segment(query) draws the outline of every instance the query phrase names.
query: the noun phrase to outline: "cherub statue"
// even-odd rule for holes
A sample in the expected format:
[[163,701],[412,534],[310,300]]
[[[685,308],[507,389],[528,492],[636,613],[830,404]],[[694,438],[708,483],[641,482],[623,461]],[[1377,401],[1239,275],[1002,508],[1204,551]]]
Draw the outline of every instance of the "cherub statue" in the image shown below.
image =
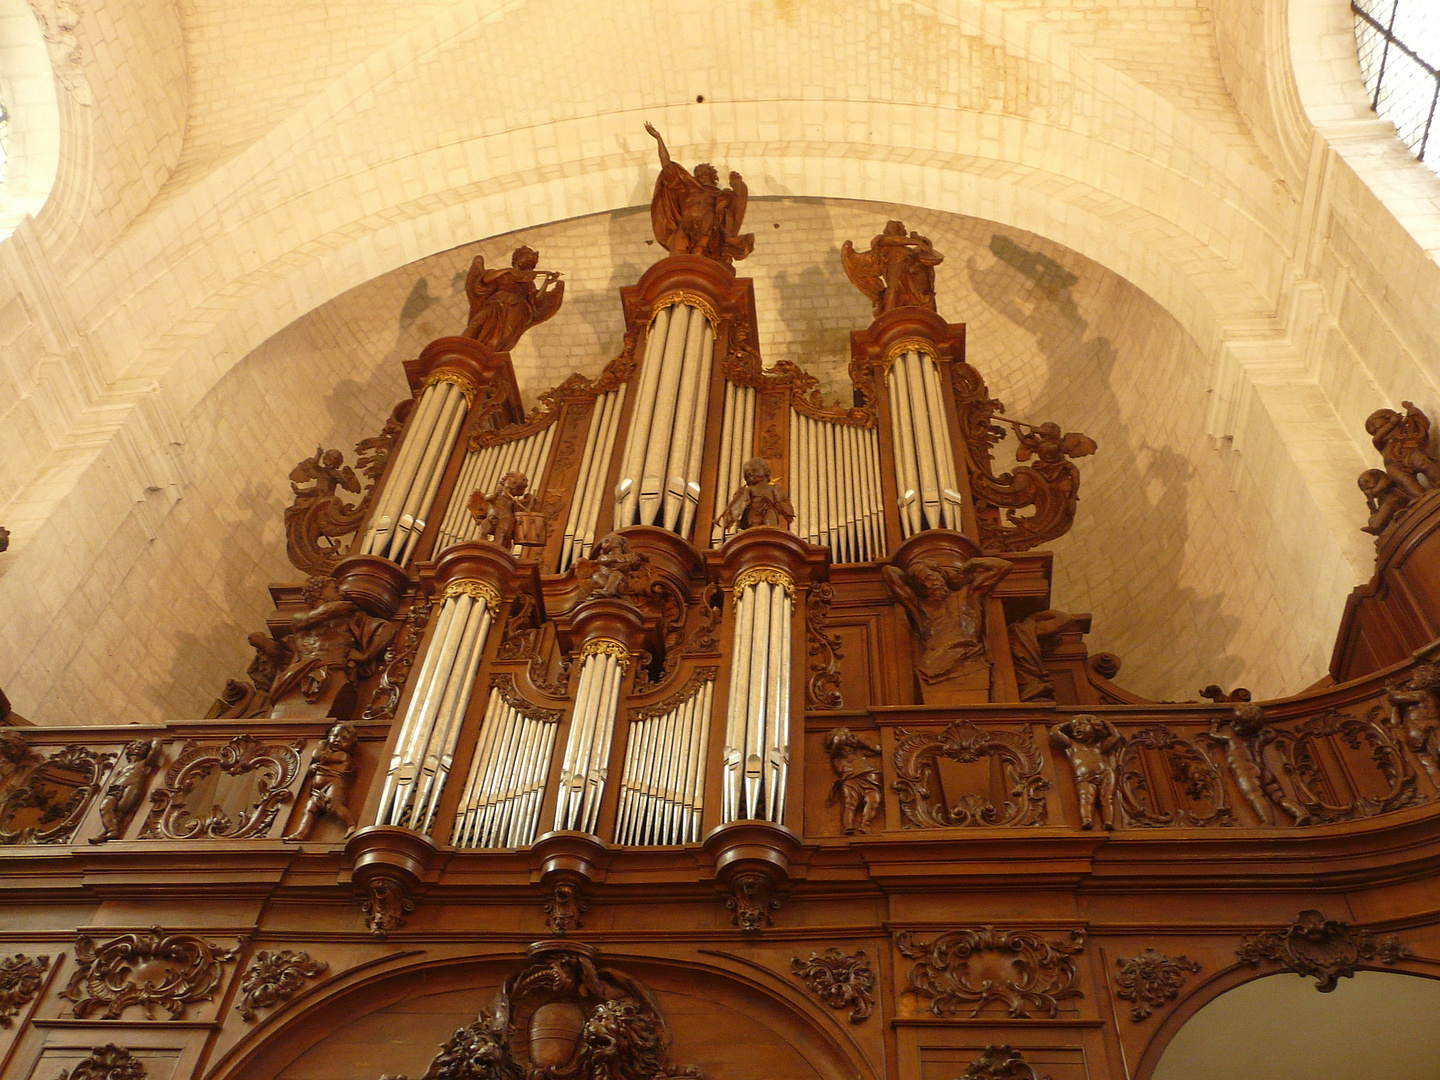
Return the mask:
[[311,705],[324,698],[331,702],[342,688],[372,674],[396,628],[391,623],[370,617],[345,597],[333,578],[315,576],[308,581],[302,594],[308,609],[291,617],[288,629],[279,642],[257,633],[249,636],[252,644],[271,659],[278,671],[270,688],[271,717],[284,716],[286,701],[298,696]]
[[[482,490],[477,488],[470,498],[469,511],[480,526],[480,538],[491,539],[498,546],[508,551],[516,540],[517,520],[520,515],[536,515],[536,495],[527,491],[529,480],[524,473],[512,471],[504,474],[500,479],[495,493],[487,497]],[[533,535],[528,535],[520,542],[534,541]],[[540,546],[545,542],[542,536]]]
[[837,778],[827,802],[831,804],[840,801],[842,829],[846,835],[869,834],[883,807],[883,789],[879,765],[869,757],[881,754],[879,746],[867,742],[847,727],[837,727],[827,734],[824,745]]
[[984,655],[984,599],[1015,566],[1006,559],[983,557],[963,560],[953,565],[943,565],[927,558],[916,559],[905,571],[891,564],[881,568],[882,577],[891,593],[904,607],[922,651],[916,670],[922,682],[937,683],[958,674],[967,660]]
[[336,541],[358,529],[366,509],[364,501],[351,505],[339,498],[337,488],[357,494],[362,492],[361,483],[352,468],[344,463],[344,454],[339,450],[320,447],[314,456],[298,463],[289,475],[295,502],[285,511],[287,554],[294,566],[307,573],[327,573],[345,554]]
[[1034,458],[1033,468],[1055,489],[1063,492],[1066,513],[1072,521],[1078,501],[1079,471],[1068,459],[1093,454],[1098,448],[1096,441],[1081,433],[1075,432],[1062,433],[1059,425],[1053,422],[1045,422],[1037,427],[1006,418],[1000,418],[1014,427],[1018,446],[1015,453],[1016,461],[1022,463]]
[[738,525],[741,530],[758,526],[776,526],[787,529],[795,516],[793,505],[784,487],[772,479],[772,470],[765,458],[755,456],[743,465],[744,484],[735,491],[725,508],[714,522],[723,529]]
[[92,844],[120,838],[140,803],[149,779],[163,760],[161,740],[152,738],[134,740],[127,744],[99,804],[102,832],[89,840]]
[[310,791],[303,812],[295,827],[284,839],[294,841],[302,841],[308,838],[316,823],[327,813],[337,818],[346,830],[344,835],[348,838],[357,825],[348,805],[351,784],[356,772],[355,756],[358,744],[357,732],[352,724],[340,721],[330,728],[323,743],[314,751],[309,768]]
[[[1440,485],[1440,463],[1430,451],[1430,421],[1427,415],[1408,401],[1403,401],[1404,415],[1389,409],[1377,409],[1367,418],[1365,426],[1374,446],[1381,454],[1385,473],[1411,499],[1419,499],[1430,489]],[[1426,485],[1419,482],[1423,475]]]
[[1423,767],[1433,783],[1440,787],[1440,665],[1416,664],[1405,686],[1393,685],[1387,687],[1386,698],[1391,707],[1386,722],[1403,741]]
[[698,254],[729,264],[747,258],[754,246],[754,234],[740,234],[749,192],[740,174],[733,171],[729,174],[730,188],[720,189],[716,167],[707,163],[696,165],[693,175],[671,159],[663,139],[655,128],[647,122],[646,131],[656,139],[662,168],[655,185],[651,209],[653,230],[658,243],[671,255]]
[[589,582],[585,598],[607,597],[630,599],[635,589],[632,577],[642,570],[647,560],[643,554],[633,551],[625,537],[618,533],[613,532],[600,539],[590,558],[578,560],[576,567],[577,577]]
[[850,240],[844,242],[841,253],[842,265],[851,282],[872,301],[874,316],[901,307],[919,307],[934,311],[936,304],[933,267],[944,261],[929,239],[916,232],[907,232],[903,222],[891,219],[880,234],[874,237],[868,252],[857,252]]
[[1116,754],[1124,740],[1113,724],[1090,714],[1079,714],[1054,729],[1049,733],[1052,744],[1065,753],[1073,773],[1079,799],[1081,830],[1093,830],[1097,810],[1103,830],[1115,829],[1114,806],[1118,777]]
[[1396,516],[1411,505],[1414,499],[1394,481],[1385,470],[1372,468],[1364,471],[1357,479],[1357,485],[1365,496],[1370,515],[1366,525],[1361,530],[1379,536]]
[[[563,303],[564,285],[557,271],[537,271],[538,252],[522,245],[512,253],[511,268],[486,270],[483,254],[475,256],[466,278],[465,289],[470,308],[467,324],[461,336],[472,339],[496,353],[509,352],[528,329],[552,317]],[[542,275],[545,283],[538,289],[533,282]]]
[[1266,760],[1266,750],[1280,735],[1267,723],[1262,707],[1247,702],[1235,704],[1230,720],[1217,717],[1202,737],[1222,747],[1232,776],[1237,786],[1261,822],[1266,825],[1275,825],[1272,804],[1278,806],[1293,818],[1296,825],[1310,824],[1311,815],[1290,798]]

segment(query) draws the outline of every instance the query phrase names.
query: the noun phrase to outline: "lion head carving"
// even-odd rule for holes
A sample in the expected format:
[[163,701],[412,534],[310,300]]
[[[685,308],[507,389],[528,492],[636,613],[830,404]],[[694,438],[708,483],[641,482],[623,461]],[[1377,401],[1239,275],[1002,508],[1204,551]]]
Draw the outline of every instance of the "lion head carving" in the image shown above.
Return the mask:
[[582,1030],[580,1040],[587,1067],[586,1074],[593,1080],[650,1080],[662,1073],[666,1039],[664,1029],[658,1018],[634,999],[622,997],[600,1003],[590,1014]]

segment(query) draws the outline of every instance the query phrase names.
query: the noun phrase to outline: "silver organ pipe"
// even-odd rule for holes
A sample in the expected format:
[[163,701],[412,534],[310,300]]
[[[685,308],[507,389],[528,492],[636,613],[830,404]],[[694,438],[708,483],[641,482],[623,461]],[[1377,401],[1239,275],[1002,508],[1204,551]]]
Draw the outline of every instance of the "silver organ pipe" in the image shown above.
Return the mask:
[[907,537],[923,529],[940,528],[959,529],[961,499],[936,360],[928,351],[919,348],[903,350],[896,356],[886,377],[892,408],[892,423],[902,532]]
[[[726,501],[743,482],[742,470],[744,462],[749,458],[754,436],[755,388],[738,385],[727,381],[716,481],[716,517],[723,508]],[[712,525],[711,538],[712,546],[719,546],[739,531],[738,523],[727,527]],[[701,439],[697,437],[694,449],[699,452]]]
[[615,499],[614,526],[618,528],[635,524],[656,525],[683,533],[692,522],[699,497],[699,471],[714,349],[713,315],[689,299],[677,299],[656,314],[647,333],[645,355],[631,418]]
[[792,621],[795,589],[791,576],[772,567],[753,567],[741,572],[735,581],[735,624],[723,764],[723,820],[760,819],[783,823],[785,808],[785,785],[788,772]]
[[360,547],[360,553],[383,556],[401,565],[408,560],[422,534],[452,447],[469,409],[472,392],[443,376],[425,388],[404,437],[374,516]]
[[516,847],[533,843],[538,830],[540,804],[548,777],[560,711],[534,708],[519,699],[498,679],[490,690],[490,696],[466,787],[460,801],[451,842],[458,847]]
[[596,527],[619,419],[627,390],[625,385],[597,397],[592,411],[581,468],[561,547],[558,570],[562,573],[591,550],[595,541]]
[[863,428],[816,419],[792,409],[790,419],[791,471],[796,480],[791,493],[796,513],[795,532],[808,542],[829,547],[836,563],[873,561],[883,557],[883,547],[878,431],[874,428]]
[[[452,545],[479,539],[480,525],[469,512],[469,496],[477,488],[489,495],[495,493],[500,477],[511,471],[519,471],[529,479],[531,492],[537,491],[547,463],[557,424],[551,423],[541,430],[511,441],[482,447],[468,453],[463,463],[441,525],[434,550],[436,556]],[[516,545],[511,553],[518,553],[520,549]]]
[[617,843],[629,845],[670,845],[698,842],[704,777],[703,757],[708,738],[714,671],[692,688],[685,697],[663,712],[653,709],[638,712],[630,724],[615,834]]
[[387,770],[377,823],[404,826],[420,832],[428,831],[453,762],[454,751],[493,618],[499,606],[499,596],[490,584],[462,579],[448,584],[433,634]]
[[629,662],[629,653],[623,644],[612,639],[598,638],[587,641],[581,650],[581,665],[572,717],[562,762],[554,828],[558,830],[576,830],[593,834],[597,826],[622,679]]

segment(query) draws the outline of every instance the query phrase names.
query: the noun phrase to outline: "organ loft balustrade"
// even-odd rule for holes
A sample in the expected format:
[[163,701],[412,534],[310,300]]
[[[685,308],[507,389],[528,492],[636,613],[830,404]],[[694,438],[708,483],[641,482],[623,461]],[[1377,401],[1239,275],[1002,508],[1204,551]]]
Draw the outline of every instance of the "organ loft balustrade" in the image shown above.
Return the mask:
[[[1084,458],[1105,448],[1050,419],[1010,417],[966,356],[966,328],[942,316],[932,271],[944,254],[896,220],[840,259],[875,316],[852,332],[846,400],[826,401],[812,372],[762,359],[752,284],[733,265],[750,253],[743,179],[676,165],[662,143],[652,222],[665,255],[620,293],[626,328],[618,353],[594,378],[572,375],[524,412],[508,351],[563,304],[564,282],[527,247],[505,268],[469,267],[467,326],[404,365],[411,394],[355,458],[323,448],[293,470],[286,548],[305,581],[278,585],[246,679],[228,683],[208,718],[148,727],[6,728],[0,736],[0,894],[12,912],[0,974],[0,1057],[5,1075],[175,1079],[294,1077],[419,1072],[432,1079],[707,1076],[1146,1076],[1176,1028],[1205,1001],[1259,973],[1297,971],[1328,987],[1361,967],[1440,974],[1440,924],[1432,899],[1440,850],[1440,498],[1427,418],[1413,407],[1378,411],[1367,426],[1383,464],[1361,478],[1377,543],[1376,575],[1349,603],[1327,681],[1276,702],[1209,686],[1195,702],[1149,702],[1118,685],[1120,658],[1087,648],[1091,616],[1055,607],[1049,541],[1085,524],[1076,518]],[[997,469],[996,447],[1013,436],[1015,465]]]

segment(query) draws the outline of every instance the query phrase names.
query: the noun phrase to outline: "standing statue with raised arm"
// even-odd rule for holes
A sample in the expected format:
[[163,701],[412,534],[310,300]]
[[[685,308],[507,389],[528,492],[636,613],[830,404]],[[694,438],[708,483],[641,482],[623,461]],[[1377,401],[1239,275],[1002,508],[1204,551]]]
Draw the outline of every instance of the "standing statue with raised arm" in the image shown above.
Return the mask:
[[934,268],[943,261],[943,255],[936,252],[931,241],[917,232],[907,232],[903,222],[891,219],[873,240],[869,251],[859,252],[848,239],[843,245],[841,255],[842,265],[851,282],[871,299],[875,317],[900,307],[918,307],[936,311]]
[[747,258],[754,246],[754,234],[740,234],[749,191],[739,173],[729,173],[730,187],[722,189],[718,183],[718,171],[709,163],[697,164],[693,174],[671,159],[663,139],[655,128],[647,122],[646,129],[657,141],[661,167],[652,198],[652,223],[656,239],[671,255],[698,254],[729,264]]
[[[472,339],[494,352],[503,353],[510,351],[528,329],[552,317],[563,303],[564,285],[557,271],[537,271],[538,253],[527,246],[521,246],[512,253],[511,267],[492,270],[486,269],[483,255],[476,255],[467,276],[465,290],[470,307],[467,325],[461,336]],[[544,282],[538,289],[534,281],[543,275]]]

